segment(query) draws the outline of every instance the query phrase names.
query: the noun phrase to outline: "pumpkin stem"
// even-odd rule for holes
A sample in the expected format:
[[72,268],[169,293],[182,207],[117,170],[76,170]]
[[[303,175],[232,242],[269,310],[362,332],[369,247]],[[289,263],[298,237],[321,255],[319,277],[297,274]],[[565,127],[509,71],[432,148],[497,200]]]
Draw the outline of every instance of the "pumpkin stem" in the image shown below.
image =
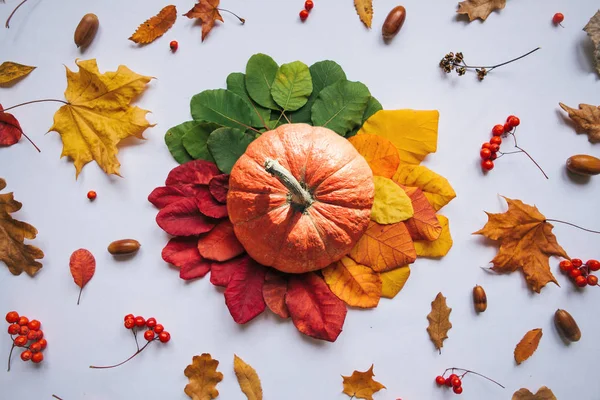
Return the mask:
[[266,159],[264,166],[265,170],[270,174],[276,177],[290,192],[291,198],[291,202],[305,209],[309,207],[313,203],[313,199],[310,193],[304,188],[302,186],[295,177],[276,160]]

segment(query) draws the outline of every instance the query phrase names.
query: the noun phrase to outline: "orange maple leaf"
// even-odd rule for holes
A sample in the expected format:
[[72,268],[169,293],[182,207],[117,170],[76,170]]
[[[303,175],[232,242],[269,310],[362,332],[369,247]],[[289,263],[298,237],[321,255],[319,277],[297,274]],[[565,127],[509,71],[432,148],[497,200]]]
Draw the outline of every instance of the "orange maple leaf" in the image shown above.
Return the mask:
[[200,0],[193,8],[184,15],[191,19],[195,18],[199,19],[202,25],[202,42],[205,38],[214,26],[216,20],[224,22],[218,8],[220,0]]

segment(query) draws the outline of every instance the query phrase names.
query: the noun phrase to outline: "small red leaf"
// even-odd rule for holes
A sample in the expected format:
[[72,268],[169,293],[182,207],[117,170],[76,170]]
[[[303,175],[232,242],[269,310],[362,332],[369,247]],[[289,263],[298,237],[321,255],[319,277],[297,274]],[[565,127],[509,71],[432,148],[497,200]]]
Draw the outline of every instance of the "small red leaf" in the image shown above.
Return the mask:
[[248,322],[264,311],[265,307],[262,292],[266,272],[266,268],[248,257],[246,262],[240,263],[232,277],[224,293],[226,304],[235,322],[239,324],[244,324]]
[[179,184],[197,184],[208,185],[211,179],[215,176],[220,174],[220,172],[214,163],[203,160],[194,160],[183,164],[171,170],[166,180],[166,185],[169,186]]
[[171,204],[186,198],[187,197],[182,190],[175,186],[164,186],[155,188],[148,197],[148,201],[152,203],[157,208],[161,209]]
[[211,263],[207,260],[200,258],[200,260],[191,262],[183,265],[180,269],[180,278],[184,280],[190,280],[202,277],[206,275],[210,271]]
[[347,311],[345,304],[332,293],[323,279],[314,273],[289,276],[288,289],[285,300],[294,324],[300,332],[315,338],[334,342],[341,333]]
[[209,190],[205,190],[198,193],[196,197],[197,205],[200,212],[208,217],[215,218],[223,218],[228,216],[227,206],[216,201],[212,195]]
[[191,198],[187,198],[171,204],[160,210],[156,218],[157,224],[166,232],[175,236],[190,236],[208,232],[215,226],[216,222],[200,213],[197,207],[195,199]]
[[265,282],[263,288],[263,298],[268,308],[274,313],[284,319],[289,317],[289,311],[285,303],[285,298],[287,290],[287,277],[281,273],[273,269],[269,269],[265,277]]
[[225,261],[244,253],[245,250],[235,235],[232,224],[228,219],[224,219],[213,229],[209,233],[198,240],[198,250],[203,257],[211,260],[220,261]]
[[87,249],[79,249],[72,253],[70,260],[70,270],[75,283],[80,287],[80,291],[77,304],[79,304],[81,296],[82,290],[91,279],[95,272],[96,264],[94,256]]
[[240,266],[241,264],[249,262],[249,256],[245,255],[223,262],[211,262],[211,273],[210,280],[212,284],[216,286],[227,287],[233,275]]
[[0,146],[10,146],[15,144],[21,139],[22,133],[22,129],[17,119],[11,114],[3,112],[3,108],[0,103]]
[[221,203],[226,203],[229,186],[229,174],[224,174],[213,177],[209,183],[210,192],[215,199],[217,201]]

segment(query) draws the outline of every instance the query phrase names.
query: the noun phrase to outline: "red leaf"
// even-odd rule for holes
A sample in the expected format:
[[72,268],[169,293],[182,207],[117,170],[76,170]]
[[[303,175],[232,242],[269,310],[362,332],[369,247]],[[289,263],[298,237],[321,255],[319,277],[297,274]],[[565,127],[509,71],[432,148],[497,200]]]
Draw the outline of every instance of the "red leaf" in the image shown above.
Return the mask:
[[210,192],[215,199],[216,200],[221,203],[226,203],[229,186],[229,174],[224,174],[213,177],[209,183]]
[[290,275],[287,294],[285,298],[288,309],[294,324],[299,331],[307,335],[315,338],[334,342],[341,333],[347,311],[345,304],[332,293],[323,279],[314,273],[309,273],[300,275]]
[[194,160],[183,164],[171,170],[166,180],[166,185],[169,186],[179,184],[197,184],[208,185],[211,179],[215,176],[220,174],[220,172],[214,163],[203,160]]
[[187,197],[181,189],[176,186],[164,186],[155,188],[148,197],[148,201],[152,203],[157,208],[161,209],[171,204],[186,198]]
[[228,285],[224,294],[226,304],[235,322],[239,324],[244,324],[248,322],[264,311],[265,307],[265,303],[263,299],[262,292],[266,272],[266,268],[248,257],[245,262],[239,264]]
[[79,304],[81,295],[83,289],[93,276],[95,272],[96,264],[94,256],[87,249],[79,249],[72,253],[70,260],[70,270],[73,277],[74,281],[80,288],[77,304]]
[[200,260],[191,262],[186,264],[182,265],[180,269],[180,278],[184,280],[190,280],[198,278],[203,277],[210,271],[211,265],[209,261],[204,259],[200,257]]
[[274,313],[284,319],[289,317],[289,311],[285,303],[285,298],[287,290],[287,277],[281,273],[273,269],[269,269],[265,277],[265,282],[263,288],[263,298],[268,308]]
[[228,219],[224,219],[213,229],[209,233],[198,240],[198,250],[203,257],[211,260],[220,261],[225,261],[237,256],[245,252],[245,250],[235,235],[232,224]]
[[195,199],[191,198],[187,198],[171,204],[160,210],[156,218],[157,224],[166,232],[175,236],[190,236],[208,232],[215,226],[216,222],[200,213],[197,207]]
[[201,213],[209,217],[214,218],[223,218],[228,216],[227,206],[216,201],[208,189],[207,190],[199,192],[196,198],[198,208]]
[[227,287],[233,275],[240,266],[241,264],[249,262],[249,255],[246,255],[223,262],[211,262],[211,273],[210,280],[212,284],[216,286]]
[[10,146],[15,144],[21,139],[22,133],[22,129],[19,123],[15,117],[11,114],[3,112],[3,108],[0,103],[0,146]]

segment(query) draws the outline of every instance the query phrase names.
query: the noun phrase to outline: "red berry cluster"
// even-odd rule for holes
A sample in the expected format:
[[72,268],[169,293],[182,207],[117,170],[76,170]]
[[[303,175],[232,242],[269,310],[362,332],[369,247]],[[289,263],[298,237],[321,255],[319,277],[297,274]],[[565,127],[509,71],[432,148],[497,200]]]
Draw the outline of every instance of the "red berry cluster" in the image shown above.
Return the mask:
[[300,11],[299,15],[302,22],[304,22],[308,17],[310,12],[314,6],[314,4],[312,0],[306,0],[304,5],[304,9]]
[[164,330],[164,326],[157,323],[156,319],[152,317],[146,320],[141,316],[134,316],[133,314],[129,314],[124,317],[124,326],[128,329],[132,329],[136,335],[138,330],[139,329],[148,328],[144,333],[144,338],[149,342],[153,340],[159,340],[163,343],[169,342],[170,338],[170,333]]
[[[24,349],[20,356],[23,361],[31,361],[35,363],[40,363],[44,358],[42,352],[47,347],[47,342],[41,329],[41,323],[37,320],[30,320],[25,316],[21,316],[15,311],[11,311],[6,314],[5,320],[9,323],[8,332],[11,336],[13,343],[9,357],[8,366],[10,372],[10,358],[15,347],[19,347]],[[12,337],[17,334],[16,338]]]
[[593,286],[598,286],[598,277],[590,272],[600,270],[600,261],[594,259],[588,260],[584,265],[581,259],[574,259],[561,261],[559,265],[561,271],[569,275],[569,276],[577,286],[582,288],[588,285]]
[[436,377],[436,383],[440,386],[444,385],[452,388],[455,394],[461,394],[463,391],[461,378],[457,375],[453,373],[449,377],[445,378],[441,375]]
[[514,115],[510,115],[507,119],[505,125],[499,124],[494,126],[492,130],[492,137],[490,141],[483,143],[480,152],[482,169],[488,171],[494,169],[494,161],[497,157],[497,153],[499,152],[502,141],[502,137],[504,137],[520,124],[520,119]]

